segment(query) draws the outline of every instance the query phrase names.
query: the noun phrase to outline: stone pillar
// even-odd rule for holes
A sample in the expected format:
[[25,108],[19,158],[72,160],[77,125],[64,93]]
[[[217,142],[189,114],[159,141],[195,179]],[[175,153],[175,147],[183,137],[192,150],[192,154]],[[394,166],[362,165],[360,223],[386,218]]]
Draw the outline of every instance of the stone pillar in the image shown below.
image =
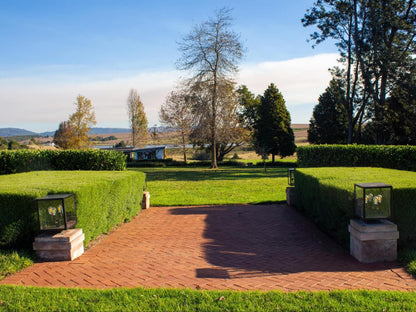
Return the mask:
[[286,190],[286,199],[287,205],[291,207],[295,207],[295,187],[287,187]]
[[146,209],[150,208],[150,193],[148,191],[144,191],[143,193],[143,197],[141,205],[142,209]]
[[46,261],[71,261],[78,257],[84,253],[84,248],[83,244],[85,236],[81,228],[75,229],[64,230],[60,232],[56,233],[42,233],[35,238],[35,242],[33,243],[33,247],[36,252],[37,257],[41,260]]
[[388,261],[393,261],[397,260],[397,240],[399,237],[399,233],[397,229],[397,225],[387,220],[382,219],[369,222],[366,222],[360,219],[351,219],[349,227],[350,237],[350,253],[359,261],[363,263],[370,263]]

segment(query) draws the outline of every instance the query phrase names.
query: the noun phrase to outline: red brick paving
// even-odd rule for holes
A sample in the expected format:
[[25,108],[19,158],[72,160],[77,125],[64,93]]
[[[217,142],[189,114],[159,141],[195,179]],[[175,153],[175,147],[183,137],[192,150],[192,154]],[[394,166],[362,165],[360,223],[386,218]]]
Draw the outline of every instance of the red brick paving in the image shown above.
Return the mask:
[[168,287],[201,289],[272,290],[294,291],[299,290],[374,289],[407,291],[416,290],[416,280],[395,263],[361,264],[304,218],[284,204],[276,205],[241,205],[198,207],[153,208],[143,211],[129,223],[122,226],[72,262],[37,263],[33,266],[2,280],[0,284],[11,284],[62,287],[107,288],[116,287]]

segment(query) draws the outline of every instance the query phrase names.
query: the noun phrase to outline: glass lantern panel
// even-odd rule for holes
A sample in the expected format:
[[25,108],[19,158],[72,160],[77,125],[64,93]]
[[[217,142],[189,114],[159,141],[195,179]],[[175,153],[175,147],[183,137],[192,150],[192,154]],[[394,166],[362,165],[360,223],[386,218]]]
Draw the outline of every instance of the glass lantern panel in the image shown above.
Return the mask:
[[68,228],[72,228],[75,226],[76,222],[76,214],[75,207],[74,196],[71,196],[64,199],[65,209],[66,214],[67,218],[67,226]]
[[363,193],[363,189],[359,187],[356,187],[355,190],[355,211],[357,216],[361,218],[365,217],[364,216],[364,206]]
[[289,168],[287,173],[288,175],[288,183],[290,186],[294,186],[295,184],[294,177],[294,173],[295,169],[293,168]]
[[391,194],[391,188],[365,188],[364,191],[364,196],[363,200],[365,209],[365,219],[385,218],[390,216]]
[[51,200],[43,200],[38,202],[39,217],[40,225],[40,230],[56,230],[65,229],[65,219],[63,205],[63,201],[60,199],[55,199]]

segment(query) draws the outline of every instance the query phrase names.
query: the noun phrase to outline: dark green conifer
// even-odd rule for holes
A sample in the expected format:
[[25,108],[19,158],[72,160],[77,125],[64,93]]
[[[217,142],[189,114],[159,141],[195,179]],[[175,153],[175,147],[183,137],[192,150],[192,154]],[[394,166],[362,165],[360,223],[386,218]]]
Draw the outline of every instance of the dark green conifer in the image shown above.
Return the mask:
[[292,155],[295,151],[296,148],[293,131],[291,127],[291,120],[290,115],[286,107],[284,98],[276,86],[272,83],[264,93],[264,94],[261,98],[261,103],[258,109],[258,119],[255,126],[255,132],[254,136],[255,140],[255,146],[256,152],[260,155],[267,155],[271,154],[274,162],[275,155],[279,155],[283,157]]

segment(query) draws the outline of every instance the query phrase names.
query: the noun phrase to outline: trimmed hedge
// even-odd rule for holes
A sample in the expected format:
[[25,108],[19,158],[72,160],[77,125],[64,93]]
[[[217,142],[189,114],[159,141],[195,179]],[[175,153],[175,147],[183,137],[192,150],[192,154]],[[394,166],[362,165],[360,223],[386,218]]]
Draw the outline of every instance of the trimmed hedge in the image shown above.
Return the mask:
[[298,163],[300,167],[378,167],[405,170],[416,171],[416,146],[396,146],[374,145],[311,145],[309,146],[301,146],[297,148]]
[[49,194],[66,193],[75,193],[78,221],[77,228],[82,228],[85,235],[85,244],[99,235],[107,232],[117,225],[132,218],[140,211],[143,189],[145,182],[145,173],[130,171],[119,172],[112,171],[37,171],[33,172],[0,176],[0,247],[21,247],[30,246],[38,232],[37,205],[35,199]]
[[416,172],[377,168],[303,168],[295,170],[295,178],[296,208],[307,215],[324,231],[334,238],[341,244],[345,246],[349,245],[348,225],[351,218],[354,218],[354,208],[353,197],[354,183],[371,182],[384,182],[393,186],[393,203],[391,220],[398,225],[398,229],[400,233],[399,243],[400,247],[416,247]]
[[7,174],[24,172],[42,170],[126,170],[126,157],[123,153],[115,151],[111,151],[88,149],[86,150],[27,150],[5,151],[0,151],[0,174]]

